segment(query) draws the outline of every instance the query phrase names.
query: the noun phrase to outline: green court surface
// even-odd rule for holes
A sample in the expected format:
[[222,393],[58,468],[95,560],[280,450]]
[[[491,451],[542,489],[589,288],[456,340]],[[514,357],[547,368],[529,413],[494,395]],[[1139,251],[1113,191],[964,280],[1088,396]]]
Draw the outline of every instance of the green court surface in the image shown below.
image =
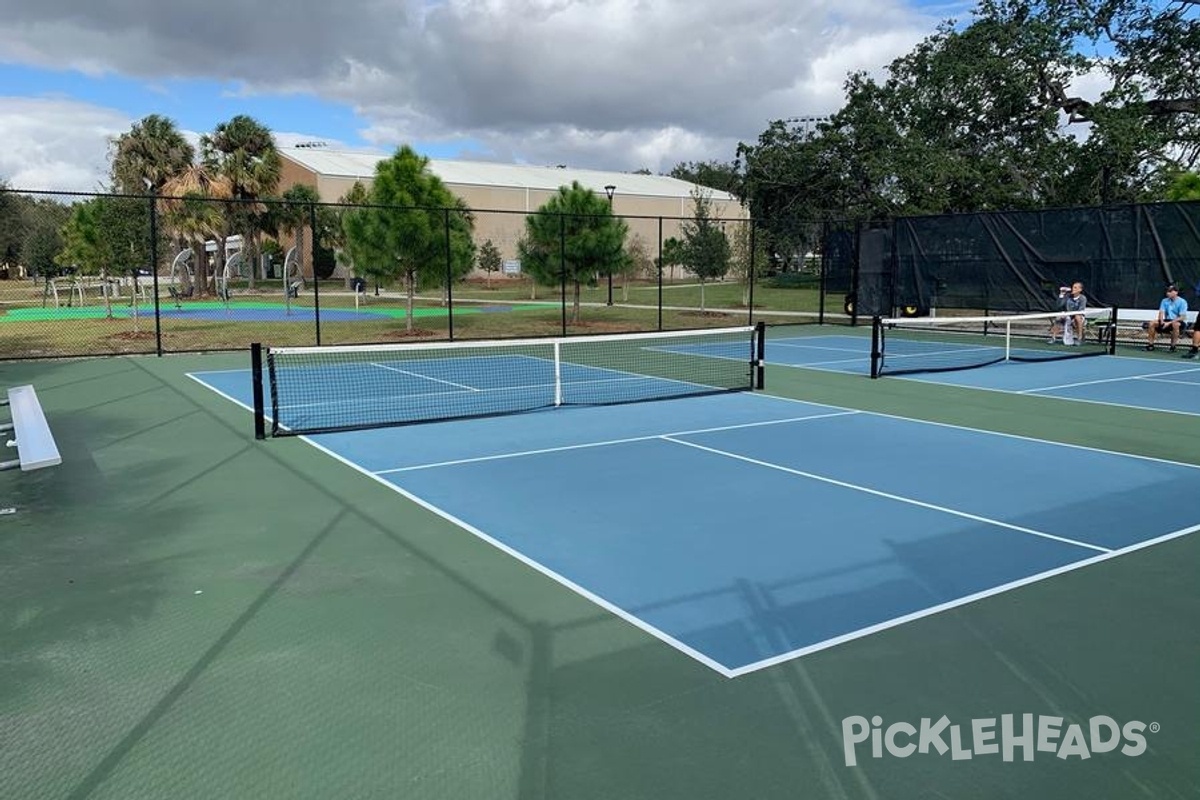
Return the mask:
[[[34,383],[64,458],[59,468],[0,474],[0,505],[18,510],[0,518],[0,794],[4,800],[200,798],[377,798],[693,800],[848,798],[1200,798],[1200,535],[1186,536],[731,679],[722,676],[442,518],[297,439],[253,440],[250,414],[186,377],[191,372],[246,368],[246,356],[226,354],[0,363],[5,386]],[[772,368],[766,379],[770,394],[1200,465],[1196,420],[1164,413],[803,369]],[[945,716],[970,739],[972,722],[1009,714],[1087,726],[1093,716],[1146,723],[1145,753],[1097,752],[1086,758],[1039,751],[1031,761],[980,752],[969,759],[932,752],[872,757],[870,743],[858,744],[856,764],[846,765],[842,721],[857,716],[914,725]],[[967,459],[962,470],[988,470],[986,461]],[[1177,502],[1197,505],[1200,491]]]

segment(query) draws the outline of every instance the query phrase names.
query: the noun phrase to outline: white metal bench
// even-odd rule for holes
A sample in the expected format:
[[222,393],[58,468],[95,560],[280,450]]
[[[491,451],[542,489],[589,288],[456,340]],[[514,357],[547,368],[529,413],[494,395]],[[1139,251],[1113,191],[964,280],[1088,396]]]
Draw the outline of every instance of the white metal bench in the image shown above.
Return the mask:
[[[1158,309],[1131,309],[1119,308],[1115,325],[1118,339],[1127,339],[1136,338],[1144,332],[1149,323],[1154,322],[1158,317]],[[1186,317],[1187,326],[1194,326],[1197,320],[1198,312],[1194,310],[1188,310]],[[1097,335],[1103,340],[1108,332],[1109,323],[1101,323],[1098,327]],[[1130,335],[1122,336],[1127,332],[1134,332]]]
[[7,389],[7,402],[10,407],[13,422],[0,426],[0,431],[15,433],[15,440],[7,442],[9,446],[16,446],[18,453],[18,459],[0,462],[0,470],[19,468],[25,472],[61,464],[62,459],[33,386],[27,385]]

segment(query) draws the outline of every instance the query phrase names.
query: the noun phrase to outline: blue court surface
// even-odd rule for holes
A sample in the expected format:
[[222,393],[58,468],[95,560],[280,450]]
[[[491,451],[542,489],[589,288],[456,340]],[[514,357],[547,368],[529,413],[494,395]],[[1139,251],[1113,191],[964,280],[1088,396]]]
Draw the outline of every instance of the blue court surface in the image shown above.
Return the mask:
[[[879,380],[912,380],[979,389],[999,391],[1191,415],[1200,415],[1200,360],[1186,360],[1173,353],[1170,357],[1148,358],[1114,356],[1100,356],[1039,363],[1009,362],[968,370],[884,377]],[[770,337],[768,359],[771,364],[866,375],[870,374],[870,339],[868,330],[862,335],[837,334]]]
[[[741,392],[621,406],[569,407],[533,413],[304,437],[308,442],[730,678],[1200,529],[1191,499],[1200,489],[1200,467]],[[191,377],[244,407],[252,405],[249,370],[197,373]]]

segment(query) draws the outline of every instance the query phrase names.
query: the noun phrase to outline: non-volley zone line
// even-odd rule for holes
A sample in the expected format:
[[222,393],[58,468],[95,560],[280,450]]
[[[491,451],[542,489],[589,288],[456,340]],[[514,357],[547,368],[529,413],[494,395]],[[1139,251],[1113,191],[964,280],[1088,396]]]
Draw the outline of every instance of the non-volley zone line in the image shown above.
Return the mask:
[[854,415],[862,412],[843,410],[797,417],[646,435],[496,454],[378,470],[373,473],[379,476],[548,454],[568,451],[620,445],[655,440],[660,440],[709,452],[757,466],[771,469],[809,479],[981,523],[1102,553],[1110,552],[1110,549],[1050,533],[873,488],[859,484],[793,468],[683,440],[685,436],[759,428],[772,425],[810,422]]
[[374,475],[383,475],[417,471],[467,464],[502,460],[576,450],[612,446],[652,440],[670,440],[674,437],[811,421],[835,417],[851,416],[862,412],[854,410],[840,410],[833,412],[778,419],[651,434],[542,448],[450,460],[373,471]]
[[1166,377],[1200,372],[1200,367],[1191,367],[1189,368],[1180,368],[1144,374],[1137,374],[1075,382],[1025,389],[1017,391],[1018,394],[1028,394],[1104,384],[1119,383],[1129,381],[1151,381],[1160,380]]
[[1195,417],[1200,415],[1200,395],[1188,391],[1187,386],[1200,387],[1200,367],[1186,366],[1171,367],[1152,359],[1114,356],[1057,362],[1052,374],[1059,379],[1053,383],[1047,382],[1044,364],[1015,364],[1003,370],[982,369],[927,375],[902,375],[897,379],[942,386],[948,386],[1101,406]]

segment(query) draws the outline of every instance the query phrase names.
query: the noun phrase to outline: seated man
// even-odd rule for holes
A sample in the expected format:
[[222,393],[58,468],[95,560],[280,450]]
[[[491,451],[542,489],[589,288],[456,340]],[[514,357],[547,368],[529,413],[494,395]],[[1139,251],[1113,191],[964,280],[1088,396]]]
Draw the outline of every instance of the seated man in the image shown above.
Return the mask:
[[1197,324],[1193,327],[1192,340],[1191,346],[1188,352],[1182,357],[1189,359],[1195,359],[1200,353],[1200,319],[1198,319]]
[[1186,301],[1178,295],[1178,288],[1172,283],[1166,287],[1164,299],[1160,303],[1157,319],[1147,324],[1148,343],[1145,349],[1152,352],[1155,348],[1155,338],[1158,333],[1170,333],[1170,351],[1175,351],[1180,333],[1185,328],[1188,308]]
[[1085,336],[1085,328],[1086,318],[1081,314],[1086,308],[1087,304],[1086,297],[1083,293],[1083,283],[1076,280],[1070,287],[1060,287],[1058,303],[1059,308],[1067,312],[1069,316],[1059,317],[1051,325],[1049,344],[1054,344],[1060,334],[1064,345],[1081,345]]

